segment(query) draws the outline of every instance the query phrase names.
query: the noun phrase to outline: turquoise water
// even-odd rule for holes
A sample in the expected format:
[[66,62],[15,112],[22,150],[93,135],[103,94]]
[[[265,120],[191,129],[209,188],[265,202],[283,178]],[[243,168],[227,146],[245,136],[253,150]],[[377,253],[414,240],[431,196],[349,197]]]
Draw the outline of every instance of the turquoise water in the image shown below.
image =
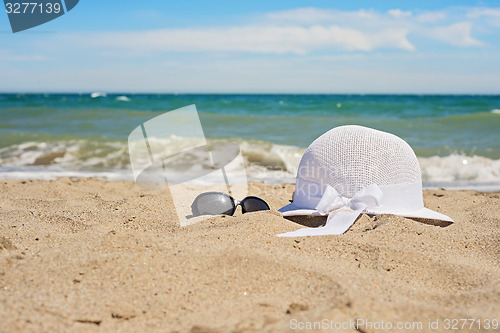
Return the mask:
[[[356,95],[222,95],[112,94],[92,98],[90,94],[0,94],[0,176],[6,178],[36,178],[48,174],[88,176],[118,174],[127,179],[129,173],[129,161],[126,145],[128,136],[132,130],[145,121],[165,112],[191,104],[196,104],[206,137],[230,138],[241,144],[245,156],[271,170],[278,164],[287,166],[291,173],[305,147],[324,132],[339,125],[358,124],[393,133],[405,139],[414,149],[421,162],[424,179],[430,183],[449,182],[494,183],[500,180],[500,96]],[[455,174],[454,178],[444,177],[443,168]],[[443,174],[435,178],[436,173]]]

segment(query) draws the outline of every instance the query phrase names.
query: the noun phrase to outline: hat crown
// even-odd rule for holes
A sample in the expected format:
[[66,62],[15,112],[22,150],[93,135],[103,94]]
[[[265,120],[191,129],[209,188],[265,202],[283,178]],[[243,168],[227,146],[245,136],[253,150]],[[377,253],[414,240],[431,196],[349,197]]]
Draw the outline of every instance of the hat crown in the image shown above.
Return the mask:
[[416,155],[410,146],[402,139],[392,134],[361,126],[349,125],[334,128],[316,139],[307,149],[302,158],[298,169],[297,178],[316,183],[333,186],[342,196],[351,197],[357,192],[368,185],[375,184],[379,185],[406,184],[421,182],[421,171]]

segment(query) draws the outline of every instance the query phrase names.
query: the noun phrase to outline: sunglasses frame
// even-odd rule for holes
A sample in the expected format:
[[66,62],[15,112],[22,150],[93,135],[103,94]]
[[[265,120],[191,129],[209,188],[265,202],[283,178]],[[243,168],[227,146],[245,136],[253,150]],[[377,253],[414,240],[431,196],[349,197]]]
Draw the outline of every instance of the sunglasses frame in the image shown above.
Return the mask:
[[239,204],[242,208],[242,214],[249,212],[245,209],[244,202],[248,199],[256,199],[265,204],[265,205],[269,211],[270,209],[269,205],[262,199],[258,197],[254,196],[248,196],[240,201],[234,198],[228,194],[221,192],[210,191],[212,192],[207,192],[199,194],[192,203],[191,208],[193,216],[201,216],[197,206],[197,202],[202,198],[208,195],[214,195],[212,194],[222,195],[230,199],[233,206],[230,214],[223,213],[215,214],[213,215],[226,215],[233,216]]

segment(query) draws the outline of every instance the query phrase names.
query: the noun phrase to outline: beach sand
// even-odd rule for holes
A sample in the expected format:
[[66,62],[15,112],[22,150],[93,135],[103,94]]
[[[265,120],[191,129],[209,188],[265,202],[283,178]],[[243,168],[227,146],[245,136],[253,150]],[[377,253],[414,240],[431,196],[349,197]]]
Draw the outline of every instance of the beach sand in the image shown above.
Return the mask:
[[[302,238],[277,238],[276,234],[301,228],[298,223],[283,218],[276,210],[289,202],[295,185],[250,184],[250,194],[257,194],[268,202],[272,210],[241,215],[240,207],[234,216],[216,216],[188,227],[180,228],[167,191],[142,189],[131,182],[108,182],[90,179],[74,180],[63,178],[56,181],[0,181],[0,332],[31,331],[63,332],[70,331],[254,332],[283,332],[320,322],[332,332],[398,332],[383,325],[422,323],[422,327],[398,331],[442,332],[447,319],[482,319],[500,319],[500,193],[467,191],[425,190],[424,195],[425,206],[451,216],[456,222],[448,226],[389,215],[370,217],[363,215],[345,235]],[[467,332],[486,332],[476,321]],[[357,320],[361,324],[358,330],[347,324]],[[319,220],[303,219],[300,223],[317,224]],[[429,321],[439,324],[439,329],[429,328]]]

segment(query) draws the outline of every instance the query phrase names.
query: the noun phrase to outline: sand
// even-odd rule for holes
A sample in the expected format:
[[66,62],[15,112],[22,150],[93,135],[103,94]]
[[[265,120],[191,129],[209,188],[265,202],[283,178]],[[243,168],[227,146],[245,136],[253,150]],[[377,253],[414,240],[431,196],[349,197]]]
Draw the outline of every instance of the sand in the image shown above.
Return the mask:
[[[217,216],[191,226],[180,228],[167,191],[141,189],[131,182],[108,182],[90,179],[74,180],[62,178],[56,181],[0,181],[0,332],[35,331],[65,332],[82,331],[234,332],[282,332],[317,327],[333,332],[443,332],[448,319],[475,319],[467,324],[466,332],[482,332],[488,319],[500,319],[500,194],[490,192],[430,190],[424,191],[424,200],[427,207],[448,215],[457,222],[448,226],[389,215],[370,217],[363,215],[346,234],[338,236],[290,238],[277,238],[275,234],[298,229],[302,225],[284,218],[275,210],[289,202],[294,185],[270,185],[251,183],[250,194],[258,194],[270,204],[272,211],[242,214],[240,208],[233,217]],[[414,330],[396,330],[398,322],[408,326],[414,323]],[[308,219],[298,222],[316,225],[322,221]]]

